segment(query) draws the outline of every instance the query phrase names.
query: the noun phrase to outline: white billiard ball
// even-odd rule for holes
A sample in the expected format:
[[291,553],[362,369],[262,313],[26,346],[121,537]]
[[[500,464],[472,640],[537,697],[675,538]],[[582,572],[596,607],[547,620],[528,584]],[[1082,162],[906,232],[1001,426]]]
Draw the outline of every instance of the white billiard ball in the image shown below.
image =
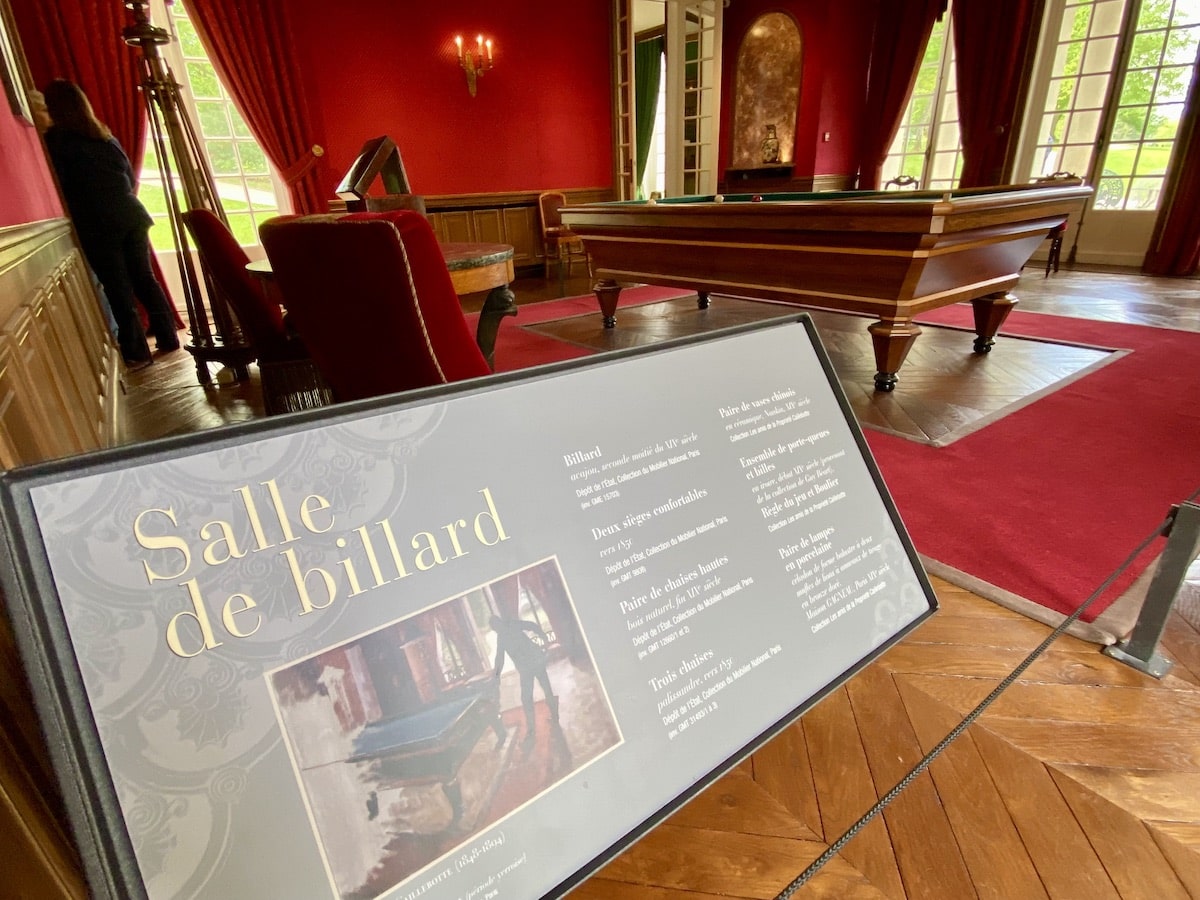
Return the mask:
[[714,195],[714,202],[719,203],[724,202],[725,197],[721,194]]

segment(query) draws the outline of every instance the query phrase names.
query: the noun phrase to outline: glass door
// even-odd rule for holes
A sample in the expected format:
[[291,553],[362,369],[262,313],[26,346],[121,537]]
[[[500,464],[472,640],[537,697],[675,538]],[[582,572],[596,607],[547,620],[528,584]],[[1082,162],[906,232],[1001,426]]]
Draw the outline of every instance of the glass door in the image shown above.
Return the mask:
[[1140,266],[1151,237],[1200,43],[1200,3],[1195,0],[1055,0],[1049,3],[1017,172],[1030,179],[1066,171],[1086,178],[1095,190],[1092,202],[1068,238],[1070,261]]
[[615,179],[617,199],[626,200],[634,198],[636,189],[635,181],[636,139],[634,91],[634,18],[632,6],[635,0],[614,0],[614,47],[616,52],[614,86]]
[[719,128],[721,62],[722,0],[667,0],[666,33],[666,196],[676,196],[715,193],[717,181],[717,140]]
[[902,175],[917,179],[917,188],[928,190],[952,190],[958,185],[962,167],[955,60],[950,23],[954,8],[952,3],[947,14],[935,22],[908,106],[881,171],[881,185]]

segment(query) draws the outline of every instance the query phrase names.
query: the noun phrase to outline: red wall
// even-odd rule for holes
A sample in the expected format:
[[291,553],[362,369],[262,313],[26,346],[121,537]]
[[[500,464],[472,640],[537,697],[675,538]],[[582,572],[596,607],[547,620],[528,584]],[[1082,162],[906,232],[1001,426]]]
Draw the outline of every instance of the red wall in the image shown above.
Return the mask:
[[[413,191],[430,195],[612,186],[609,0],[530,0],[521,4],[466,0],[444,7],[437,3],[398,4],[391,0],[360,0],[353,5],[351,25],[344,10],[332,15],[327,0],[292,0],[297,55],[308,77],[308,93],[318,133],[312,139],[327,151],[320,167],[330,194],[366,139],[386,133],[399,144]],[[863,29],[873,16],[874,0],[843,0],[835,5],[802,1],[740,0],[726,8],[724,73],[731,80],[741,37],[756,14],[781,9],[796,17],[805,51],[796,138],[795,175],[853,175],[859,140],[867,58]],[[0,111],[0,226],[61,216],[62,212],[34,129],[21,119]],[[494,39],[496,67],[480,79],[477,97],[470,97],[455,55],[453,36],[461,32],[469,44],[479,31]],[[727,160],[732,108],[727,105],[721,144],[721,161]]]
[[[424,195],[612,186],[609,0],[533,0],[519,4],[466,0],[443,6],[439,2],[397,4],[394,0],[359,0],[331,17],[327,0],[291,0],[297,50],[308,74],[313,115],[321,122],[331,191],[366,139],[386,133],[398,144],[413,192]],[[494,40],[495,68],[479,79],[477,96],[470,97],[452,39],[461,32],[469,45],[479,32]]]
[[23,118],[11,113],[6,96],[0,90],[0,227],[59,217],[63,212],[51,173],[35,128]]

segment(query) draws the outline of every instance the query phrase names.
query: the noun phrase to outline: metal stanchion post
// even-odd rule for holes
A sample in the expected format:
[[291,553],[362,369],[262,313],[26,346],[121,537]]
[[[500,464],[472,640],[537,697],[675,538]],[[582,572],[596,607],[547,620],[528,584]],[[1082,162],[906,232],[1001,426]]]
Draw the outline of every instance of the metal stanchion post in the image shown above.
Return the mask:
[[1105,648],[1101,652],[1159,679],[1168,673],[1173,663],[1156,651],[1170,612],[1191,564],[1200,550],[1200,506],[1190,502],[1185,502],[1176,507],[1166,533],[1168,540],[1149,588],[1133,630],[1128,638]]

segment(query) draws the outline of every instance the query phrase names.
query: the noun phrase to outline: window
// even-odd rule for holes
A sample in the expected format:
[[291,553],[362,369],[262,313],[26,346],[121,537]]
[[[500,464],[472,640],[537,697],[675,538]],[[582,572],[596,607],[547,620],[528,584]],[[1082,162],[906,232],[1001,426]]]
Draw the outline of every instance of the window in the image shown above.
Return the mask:
[[639,187],[638,199],[645,199],[654,196],[662,196],[665,187],[666,175],[666,153],[665,146],[666,124],[666,59],[664,53],[661,63],[659,89],[654,125],[643,182]]
[[1200,8],[1195,4],[1169,0],[1142,0],[1122,84],[1116,99],[1110,140],[1105,153],[1096,198],[1096,207],[1131,209],[1157,209],[1172,150],[1178,131],[1197,53],[1197,42],[1200,37]]
[[962,167],[961,138],[959,129],[954,50],[948,12],[934,25],[927,48],[919,69],[913,92],[882,170],[881,181],[885,182],[900,175],[916,177],[922,189],[953,189],[959,183]]
[[548,647],[557,643],[557,637],[547,613],[532,591],[528,590],[518,579],[518,592],[519,598],[518,617],[530,621],[535,621],[545,634]]
[[1093,207],[1102,210],[1156,210],[1183,110],[1200,39],[1200,5],[1177,0],[1062,0],[1050,10],[1059,16],[1043,56],[1053,55],[1036,135],[1032,135],[1034,150],[1028,174],[1031,178],[1064,170],[1089,179],[1096,187]]
[[[151,9],[155,24],[167,29],[175,40],[159,49],[182,89],[181,101],[198,134],[216,182],[216,190],[232,231],[244,247],[258,245],[258,224],[290,208],[286,190],[221,83],[180,0],[167,7],[155,2]],[[152,135],[148,133],[138,196],[163,227],[150,229],[155,250],[171,251],[175,249],[167,217],[167,207],[162,178]]]

